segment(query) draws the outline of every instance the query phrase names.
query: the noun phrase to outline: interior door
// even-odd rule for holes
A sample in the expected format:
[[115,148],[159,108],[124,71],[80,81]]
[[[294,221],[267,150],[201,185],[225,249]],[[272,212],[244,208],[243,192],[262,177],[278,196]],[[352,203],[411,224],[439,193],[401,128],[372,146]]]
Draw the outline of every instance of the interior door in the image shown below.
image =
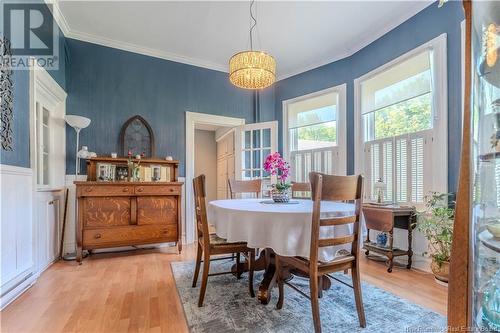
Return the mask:
[[277,130],[278,126],[277,121],[270,121],[268,122],[256,123],[244,125],[237,127],[235,131],[235,178],[243,180],[258,179],[263,179],[263,188],[265,189],[271,182],[270,175],[263,170],[263,163],[267,155],[276,152],[278,143]]

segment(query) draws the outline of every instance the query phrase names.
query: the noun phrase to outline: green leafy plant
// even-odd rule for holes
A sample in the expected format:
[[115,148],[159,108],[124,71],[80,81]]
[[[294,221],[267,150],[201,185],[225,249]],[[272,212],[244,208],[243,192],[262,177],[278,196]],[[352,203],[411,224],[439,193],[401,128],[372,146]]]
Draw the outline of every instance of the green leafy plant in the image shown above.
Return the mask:
[[[429,242],[429,253],[436,263],[440,266],[445,262],[449,262],[451,255],[451,248],[453,231],[454,217],[454,208],[450,207],[450,203],[454,206],[454,202],[448,201],[452,195],[451,193],[446,193],[432,192],[424,197],[425,205],[425,210],[417,212],[417,220],[416,227],[418,231],[422,232]],[[427,252],[423,254],[428,254]]]
[[291,186],[291,184],[289,183],[285,183],[279,182],[273,185],[276,189],[277,190],[281,192],[284,191],[288,190]]

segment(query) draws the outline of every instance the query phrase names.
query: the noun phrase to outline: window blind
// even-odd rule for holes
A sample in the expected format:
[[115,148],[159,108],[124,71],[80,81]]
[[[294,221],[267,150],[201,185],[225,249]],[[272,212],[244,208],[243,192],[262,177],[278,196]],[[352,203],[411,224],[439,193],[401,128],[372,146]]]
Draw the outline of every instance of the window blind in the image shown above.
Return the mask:
[[361,83],[361,113],[366,114],[416,97],[431,92],[431,51],[425,51],[420,53]]
[[328,93],[315,97],[289,104],[288,107],[288,128],[290,129],[318,124],[327,122],[336,121],[337,115],[338,93]]
[[387,189],[384,195],[384,200],[400,203],[423,203],[424,195],[431,190],[429,177],[423,175],[430,174],[432,167],[432,130],[426,130],[421,132],[373,141],[365,143],[365,175],[369,185],[364,197],[374,200],[376,195],[374,189],[374,185],[380,178],[387,185]]

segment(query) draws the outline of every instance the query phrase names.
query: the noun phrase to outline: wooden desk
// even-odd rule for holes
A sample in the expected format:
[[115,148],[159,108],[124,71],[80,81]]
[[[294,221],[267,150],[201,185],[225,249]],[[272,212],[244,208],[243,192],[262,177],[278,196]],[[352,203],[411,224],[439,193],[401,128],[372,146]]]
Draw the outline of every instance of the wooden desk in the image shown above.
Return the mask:
[[[366,226],[368,230],[367,238],[364,244],[365,254],[368,255],[370,251],[387,256],[388,267],[387,272],[392,272],[394,257],[408,255],[407,269],[411,269],[413,251],[412,250],[412,231],[414,227],[415,217],[415,211],[414,207],[386,206],[380,206],[369,204],[363,204],[363,213]],[[405,229],[408,233],[408,250],[393,248],[394,228]],[[388,246],[384,247],[379,246],[371,242],[369,233],[370,229],[388,233]]]

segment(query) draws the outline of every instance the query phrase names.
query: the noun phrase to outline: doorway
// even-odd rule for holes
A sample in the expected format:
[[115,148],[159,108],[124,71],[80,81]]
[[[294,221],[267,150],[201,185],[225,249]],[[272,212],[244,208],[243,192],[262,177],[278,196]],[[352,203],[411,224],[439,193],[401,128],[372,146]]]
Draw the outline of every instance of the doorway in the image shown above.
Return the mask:
[[202,174],[206,175],[206,194],[207,202],[218,199],[226,199],[230,197],[228,186],[228,179],[235,177],[234,138],[234,128],[214,125],[198,124],[195,127],[195,150],[194,163],[195,167],[194,176],[196,177]]
[[[196,130],[212,132],[220,131],[218,137],[222,137],[225,131],[245,124],[245,119],[190,112],[186,112],[186,175],[185,179],[186,183],[185,188],[186,198],[185,203],[185,218],[186,224],[183,229],[187,232],[185,238],[187,244],[194,242],[196,233],[194,221],[193,206],[194,201],[192,185],[192,179],[197,175],[195,172],[196,148]],[[216,145],[215,140],[216,132],[212,143]],[[217,159],[217,153],[211,157]],[[211,137],[211,134],[205,134]],[[215,164],[215,169],[218,167]],[[217,184],[216,187],[217,194]]]

